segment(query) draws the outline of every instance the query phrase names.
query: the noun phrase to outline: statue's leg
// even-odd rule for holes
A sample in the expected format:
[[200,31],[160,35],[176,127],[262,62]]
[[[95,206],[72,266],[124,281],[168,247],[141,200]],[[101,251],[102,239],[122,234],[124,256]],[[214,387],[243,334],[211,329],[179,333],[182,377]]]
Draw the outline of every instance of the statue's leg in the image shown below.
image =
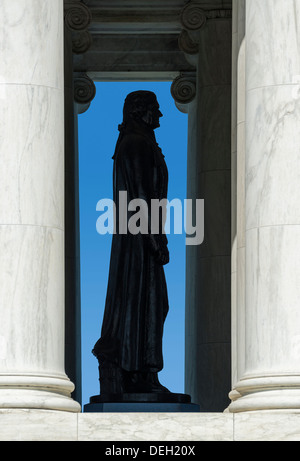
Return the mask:
[[150,387],[148,383],[144,380],[143,374],[137,371],[124,371],[123,375],[124,377],[124,389],[126,393],[149,393],[150,391]]
[[101,394],[120,394],[124,393],[124,386],[122,369],[114,364],[107,362],[99,363],[99,372],[100,388]]

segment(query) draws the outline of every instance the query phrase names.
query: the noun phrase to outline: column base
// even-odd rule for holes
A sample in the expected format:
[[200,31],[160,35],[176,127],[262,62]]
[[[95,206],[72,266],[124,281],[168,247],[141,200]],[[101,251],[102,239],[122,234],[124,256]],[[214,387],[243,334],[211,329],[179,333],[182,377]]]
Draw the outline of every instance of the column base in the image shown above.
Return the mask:
[[[267,377],[259,377],[243,379],[235,386],[234,399],[228,408],[229,412],[233,413],[253,411],[284,411],[288,410],[293,412],[300,411],[300,376],[271,376]],[[239,393],[240,397],[236,397]]]
[[63,378],[58,377],[18,375],[2,375],[0,378],[0,409],[39,409],[72,412],[80,412],[81,408],[80,404],[71,398],[71,393],[74,389],[74,385],[67,377]]

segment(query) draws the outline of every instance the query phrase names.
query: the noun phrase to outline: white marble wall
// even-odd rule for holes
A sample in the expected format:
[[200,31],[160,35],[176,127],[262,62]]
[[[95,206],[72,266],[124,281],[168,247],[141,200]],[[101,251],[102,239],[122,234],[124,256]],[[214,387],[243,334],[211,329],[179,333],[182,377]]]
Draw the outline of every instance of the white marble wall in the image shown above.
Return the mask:
[[64,372],[64,78],[63,55],[63,0],[0,0],[0,162],[2,166],[0,170],[0,337],[0,407],[23,407],[52,408],[78,411],[80,407],[68,397],[73,387]]
[[[81,413],[77,414],[59,411],[34,410],[0,410],[1,423],[0,428],[0,441],[103,441],[102,448],[109,447],[113,444],[118,447],[118,442],[131,442],[146,442],[171,446],[181,442],[187,441],[186,445],[194,446],[192,442],[211,441],[300,441],[300,414],[293,412],[251,412],[239,414],[219,413],[191,413],[187,414],[165,413],[113,413],[99,414]],[[197,451],[201,450],[201,446],[197,445]]]
[[300,213],[299,202],[300,196],[299,179],[300,157],[300,60],[299,49],[300,1],[284,0],[246,0],[246,102],[245,227],[246,235],[245,296],[245,339],[246,343],[245,358],[245,373],[236,388],[243,396],[231,405],[232,411],[271,409],[300,409],[300,324],[299,320],[300,278]]

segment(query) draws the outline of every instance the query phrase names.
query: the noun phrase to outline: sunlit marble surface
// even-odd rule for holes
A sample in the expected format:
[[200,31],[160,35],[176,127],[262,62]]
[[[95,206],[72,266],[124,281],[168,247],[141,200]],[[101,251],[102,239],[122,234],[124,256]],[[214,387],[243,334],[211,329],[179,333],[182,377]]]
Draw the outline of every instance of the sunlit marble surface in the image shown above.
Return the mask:
[[0,441],[102,441],[106,442],[123,441],[159,441],[163,442],[178,441],[300,441],[300,413],[292,412],[253,412],[237,414],[221,413],[181,414],[99,414],[77,414],[59,411],[35,410],[21,410],[0,410],[1,425],[0,430]]
[[0,408],[10,407],[65,409],[80,411],[80,406],[69,397],[73,387],[64,372],[64,304],[65,298],[64,283],[64,45],[63,0],[1,0],[0,7],[0,159],[2,167],[0,171],[0,315],[1,319],[0,334]]
[[0,31],[0,48],[1,52],[0,73],[1,81],[10,84],[39,85],[63,89],[63,68],[61,64],[63,59],[63,47],[58,48],[57,44],[62,40],[63,30],[61,26],[62,10],[62,0],[45,1],[41,0],[1,0]]
[[44,226],[56,228],[62,230],[64,226],[64,204],[62,199],[64,192],[64,137],[63,100],[61,91],[43,86],[21,85],[6,85],[6,97],[1,101],[0,146],[0,163],[5,166],[0,183],[0,197],[3,204],[0,208],[0,225],[9,224]]
[[300,218],[299,205],[300,195],[299,191],[300,101],[299,17],[300,1],[280,0],[264,1],[252,0],[246,2],[246,116],[245,205],[245,327],[239,329],[240,337],[245,339],[245,365],[244,374],[236,387],[243,396],[231,405],[232,411],[250,410],[266,410],[283,408],[292,410],[300,408],[300,378],[299,369],[300,335],[298,308],[300,267],[299,260]]
[[64,238],[61,230],[34,226],[0,225],[0,245],[1,249],[0,268],[0,273],[6,275],[0,277],[0,294],[1,304],[7,307],[8,315],[1,315],[0,332],[2,343],[0,362],[0,375],[13,373],[22,374],[31,373],[38,374],[38,371],[50,374],[55,371],[62,374],[64,367],[63,352],[63,336],[59,339],[53,332],[59,332],[64,321],[61,302],[64,292],[63,279],[63,250]]

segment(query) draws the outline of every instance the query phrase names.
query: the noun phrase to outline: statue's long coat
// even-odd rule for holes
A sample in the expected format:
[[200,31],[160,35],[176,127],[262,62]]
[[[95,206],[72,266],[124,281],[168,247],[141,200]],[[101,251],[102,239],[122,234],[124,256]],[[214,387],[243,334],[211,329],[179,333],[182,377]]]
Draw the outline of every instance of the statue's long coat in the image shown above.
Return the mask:
[[[119,191],[127,191],[128,202],[137,198],[144,199],[149,205],[149,230],[151,225],[150,208],[150,200],[167,198],[168,173],[165,161],[160,149],[156,143],[154,131],[133,121],[128,127],[121,127],[114,157],[114,201],[116,205],[116,232],[113,237],[112,244],[109,277],[105,310],[102,327],[101,336],[94,348],[93,352],[98,358],[100,362],[104,360],[114,363],[123,369],[129,371],[159,371],[163,368],[162,345],[163,328],[168,309],[168,298],[164,270],[163,266],[156,262],[155,255],[159,241],[166,241],[166,235],[145,235],[139,234],[133,235],[129,232],[124,235],[119,235]],[[128,219],[136,212],[128,212]]]

